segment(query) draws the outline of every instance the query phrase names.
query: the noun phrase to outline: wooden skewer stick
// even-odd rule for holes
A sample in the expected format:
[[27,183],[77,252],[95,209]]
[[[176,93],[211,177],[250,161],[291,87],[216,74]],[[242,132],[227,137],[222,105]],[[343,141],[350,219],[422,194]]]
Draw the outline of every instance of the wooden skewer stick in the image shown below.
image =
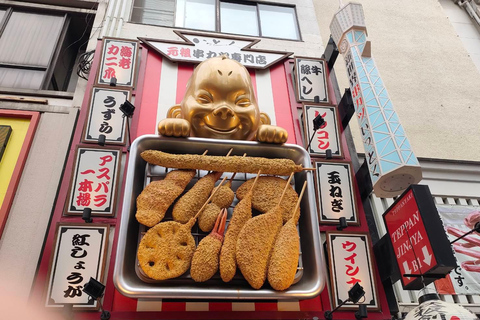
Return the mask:
[[292,172],[289,177],[287,181],[286,185],[284,189],[278,204],[277,205],[277,206],[281,206],[280,205],[287,190],[291,180],[294,174],[294,172]]
[[302,171],[316,171],[316,168],[302,168]]
[[294,210],[294,215],[293,213],[292,219],[294,219],[295,224],[297,223],[300,216],[300,210],[298,214],[297,213],[298,208],[299,210],[300,203],[302,199],[303,195],[307,185],[307,180],[305,180],[300,194]]
[[208,149],[206,149],[202,155],[206,155],[208,153]]

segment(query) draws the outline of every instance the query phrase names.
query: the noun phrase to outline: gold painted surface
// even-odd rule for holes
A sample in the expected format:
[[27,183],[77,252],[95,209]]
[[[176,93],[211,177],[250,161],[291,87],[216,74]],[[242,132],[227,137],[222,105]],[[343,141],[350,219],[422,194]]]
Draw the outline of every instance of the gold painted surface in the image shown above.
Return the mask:
[[223,56],[209,59],[199,64],[194,71],[188,83],[185,95],[180,105],[176,105],[170,108],[167,115],[167,119],[161,120],[157,128],[160,134],[168,136],[182,137],[191,136],[221,139],[252,140],[257,136],[258,141],[274,143],[283,143],[289,138],[285,129],[270,125],[270,119],[265,113],[261,113],[258,106],[250,76],[247,69],[236,61]]

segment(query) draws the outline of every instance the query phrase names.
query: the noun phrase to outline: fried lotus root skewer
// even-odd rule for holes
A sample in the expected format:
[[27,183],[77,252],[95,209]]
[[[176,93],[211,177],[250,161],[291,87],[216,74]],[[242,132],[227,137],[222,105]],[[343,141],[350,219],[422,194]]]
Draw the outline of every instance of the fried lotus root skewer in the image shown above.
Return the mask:
[[[277,235],[283,224],[281,209],[279,204],[266,213],[257,216],[247,221],[245,225],[240,232],[236,246],[236,257],[238,265],[244,277],[253,288],[257,289],[261,288],[264,283],[267,276],[267,269],[270,258]],[[283,193],[284,195],[293,176],[293,172],[289,178]],[[281,202],[283,195],[282,196],[279,203]]]
[[273,289],[278,290],[287,290],[292,284],[296,275],[300,251],[300,240],[296,226],[300,215],[298,209],[308,181],[305,182],[295,208],[295,213],[292,217],[281,229],[275,242],[269,264],[267,277],[269,282]]
[[[199,213],[204,208],[202,207],[197,214],[193,217],[185,225],[174,221],[162,222],[149,229],[145,234],[140,242],[138,249],[137,256],[140,267],[148,277],[157,280],[164,280],[181,276],[190,268],[191,262],[195,249],[195,241],[191,233],[191,229],[195,223]],[[204,204],[204,206],[209,202],[215,193],[213,193]]]
[[219,255],[224,237],[223,237],[227,215],[227,210],[224,208],[218,216],[215,223],[213,230],[210,234],[201,240],[194,253],[190,272],[193,280],[197,282],[203,282],[209,280],[217,271],[219,267]]
[[176,198],[180,196],[195,174],[195,170],[175,170],[168,173],[163,180],[154,181],[147,185],[138,197],[137,200],[137,211],[135,216],[138,222],[149,227],[153,226],[160,222],[164,217],[167,210],[172,204]]
[[[259,178],[253,193],[252,202],[253,208],[263,213],[264,213],[275,207],[279,202],[282,191],[285,187],[287,185],[285,180],[281,178],[273,176],[263,176]],[[294,212],[293,210],[298,200],[298,196],[293,187],[289,186],[280,205],[282,212],[283,223],[286,223],[292,216]],[[254,179],[250,179],[242,184],[236,191],[237,198],[241,200],[250,189]]]
[[271,159],[259,157],[250,157],[232,156],[228,157],[220,156],[211,156],[182,154],[184,155],[171,154],[155,150],[146,150],[141,153],[141,157],[146,161],[153,164],[171,168],[188,169],[198,169],[215,171],[230,172],[256,173],[260,170],[263,174],[282,175],[290,175],[291,172],[298,172],[303,170],[302,165],[298,165],[289,159]]
[[224,282],[230,282],[235,275],[237,268],[236,251],[236,247],[238,236],[247,221],[252,218],[252,211],[251,207],[252,191],[261,172],[259,171],[250,191],[245,196],[235,207],[233,211],[232,217],[228,226],[220,255],[220,273],[221,277]]
[[219,187],[215,195],[199,216],[198,219],[198,224],[201,230],[205,232],[211,231],[215,224],[216,219],[223,208],[228,208],[232,203],[234,199],[235,195],[231,188],[231,181],[228,181],[227,183]]

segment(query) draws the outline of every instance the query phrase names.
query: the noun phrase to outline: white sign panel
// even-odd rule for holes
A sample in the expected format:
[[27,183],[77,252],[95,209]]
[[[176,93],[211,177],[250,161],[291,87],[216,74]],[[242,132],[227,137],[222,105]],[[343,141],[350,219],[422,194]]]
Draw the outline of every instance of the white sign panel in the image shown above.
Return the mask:
[[90,208],[92,211],[92,216],[112,216],[115,212],[115,207],[118,184],[119,170],[122,152],[120,148],[116,149],[97,148],[77,147],[68,200],[66,206],[66,214],[81,215],[84,208]]
[[[332,285],[333,297],[333,307],[336,307],[349,298],[348,292],[357,282],[362,286],[365,293],[364,297],[359,300],[358,304],[366,304],[369,309],[379,309],[378,298],[376,290],[372,265],[371,246],[369,239],[368,234],[361,233],[327,232],[327,246],[329,254],[330,270],[330,276]],[[358,306],[349,301],[340,309],[358,309]]]
[[287,52],[280,52],[252,49],[250,48],[261,40],[256,39],[240,38],[233,37],[213,36],[204,34],[175,31],[175,33],[186,41],[171,41],[154,39],[138,38],[145,44],[153,48],[164,56],[173,61],[183,61],[199,63],[209,58],[225,55],[231,59],[239,62],[248,68],[255,68],[264,69],[285,58],[293,53]]
[[[332,156],[337,157],[342,157],[342,152],[340,143],[338,126],[336,112],[336,108],[329,106],[324,106],[304,105],[303,108],[304,132],[304,137],[305,147],[308,147],[307,151],[312,155],[325,156],[328,149],[332,150]],[[313,119],[318,116],[319,114],[325,121],[324,125],[314,133],[313,126]],[[308,145],[311,139],[310,147]]]
[[62,307],[66,304],[71,304],[76,308],[96,310],[98,307],[97,302],[93,300],[86,294],[82,290],[91,277],[101,282],[103,277],[108,239],[109,229],[109,225],[91,224],[58,224],[56,234],[55,246],[49,272],[46,302],[46,307]]
[[[447,278],[434,282],[440,294],[480,294],[480,235],[474,232],[453,244],[454,253],[458,267],[453,270]],[[449,240],[452,241],[463,235],[475,227],[475,223],[480,222],[480,207],[476,206],[438,205],[437,209],[442,221]]]
[[319,59],[295,58],[295,69],[297,93],[297,101],[303,102],[329,103],[325,66],[325,61]]
[[359,223],[355,203],[355,198],[353,192],[350,164],[346,163],[322,162],[315,162],[316,174],[316,180],[320,211],[320,224],[338,224],[341,217],[345,217],[348,225],[358,225]]
[[93,87],[92,91],[92,95],[84,131],[83,142],[90,142],[97,143],[100,135],[102,134],[106,136],[105,143],[108,144],[125,144],[126,136],[126,132],[125,128],[127,119],[119,109],[119,108],[126,100],[130,100],[130,90],[113,89],[105,88]]
[[112,78],[116,78],[116,86],[123,86],[132,87],[134,86],[135,74],[137,59],[138,41],[109,38],[104,38],[103,42],[102,55],[98,74],[97,83],[109,85],[111,82]]

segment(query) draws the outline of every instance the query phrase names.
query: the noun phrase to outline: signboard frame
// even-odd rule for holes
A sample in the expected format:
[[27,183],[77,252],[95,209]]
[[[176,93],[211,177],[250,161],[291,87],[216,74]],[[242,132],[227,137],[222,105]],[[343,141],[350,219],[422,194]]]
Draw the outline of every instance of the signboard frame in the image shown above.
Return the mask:
[[95,85],[101,86],[102,85],[109,86],[111,82],[106,82],[102,80],[102,74],[105,65],[103,60],[105,56],[107,48],[107,43],[112,41],[125,42],[129,43],[134,44],[135,51],[132,55],[132,71],[129,79],[130,81],[125,83],[119,82],[117,77],[117,82],[115,87],[120,87],[135,88],[136,83],[138,75],[138,56],[140,44],[139,40],[134,40],[130,39],[109,37],[104,37],[102,43],[102,49],[96,76],[95,81]]
[[[333,242],[337,236],[346,238],[350,237],[361,238],[365,244],[365,252],[367,256],[368,271],[370,283],[373,304],[366,304],[369,311],[380,311],[380,302],[377,289],[375,269],[373,263],[373,253],[370,235],[365,232],[360,232],[326,231],[326,246],[328,255],[328,259],[330,278],[330,283],[332,291],[332,296],[333,308],[335,308],[343,302],[339,297],[338,286],[336,285],[338,278],[336,264],[334,263],[335,257],[334,244]],[[347,303],[338,309],[343,310],[358,310],[358,304],[362,304],[360,302],[356,304],[346,302]],[[360,284],[365,290],[365,286],[361,283]]]
[[71,175],[69,183],[69,187],[64,209],[64,215],[67,216],[72,215],[77,216],[81,216],[83,212],[83,208],[81,211],[74,211],[70,210],[71,204],[74,200],[73,193],[74,183],[77,177],[78,164],[81,153],[81,149],[88,151],[99,151],[117,153],[117,157],[115,165],[116,171],[113,175],[114,181],[115,186],[112,187],[111,196],[111,203],[110,210],[105,213],[101,213],[97,210],[92,209],[91,215],[94,216],[108,217],[112,217],[115,215],[116,205],[118,193],[120,182],[120,168],[122,156],[122,147],[107,147],[109,148],[94,147],[90,145],[77,145],[75,151],[74,162],[72,168]]
[[[56,304],[50,304],[49,297],[57,269],[57,264],[53,262],[58,262],[57,255],[61,245],[62,235],[69,229],[97,229],[101,233],[99,230],[103,229],[104,233],[102,237],[102,242],[100,246],[98,261],[96,272],[99,276],[95,279],[101,282],[104,280],[108,249],[109,248],[110,224],[98,224],[76,223],[67,223],[61,222],[56,224],[53,249],[52,250],[45,284],[44,295],[45,307],[52,308],[61,308],[67,305],[62,303]],[[88,299],[91,303],[72,303],[74,310],[87,310],[94,311],[99,309],[99,303],[95,300]],[[82,285],[88,282],[91,278],[84,278]],[[66,231],[60,232],[63,228]]]
[[[132,96],[132,90],[129,88],[125,88],[119,87],[119,88],[108,86],[93,86],[92,89],[87,113],[87,117],[84,125],[82,137],[82,143],[98,143],[98,137],[96,138],[90,135],[91,130],[89,128],[91,124],[95,109],[94,103],[94,99],[96,94],[95,90],[99,90],[114,91],[126,93],[126,100],[130,101]],[[122,113],[119,109],[121,103],[115,106],[116,113],[122,116],[123,122],[122,127],[123,125],[122,133],[119,139],[109,139],[108,136],[105,140],[105,145],[125,145],[127,138],[127,131],[126,126],[129,124],[125,123],[128,121],[127,117],[123,117]]]
[[[312,128],[313,119],[308,118],[308,108],[313,108],[328,109],[332,112],[334,124],[333,127],[335,131],[335,140],[337,151],[335,152],[332,151],[332,157],[342,159],[344,158],[343,149],[342,144],[340,138],[340,127],[338,121],[339,117],[337,108],[331,105],[308,104],[304,103],[302,106],[303,122],[304,144],[304,148],[307,148],[312,134],[313,130],[308,130]],[[317,152],[310,146],[307,151],[311,156],[315,157],[326,157],[326,148],[324,152]],[[323,129],[319,129],[314,133],[316,134]],[[327,127],[329,122],[324,119],[327,123]],[[315,139],[311,142],[314,143]]]
[[360,222],[358,214],[357,200],[355,190],[353,187],[353,179],[354,175],[352,167],[350,163],[345,161],[332,161],[316,159],[312,159],[313,166],[316,169],[314,177],[315,177],[315,188],[317,195],[317,202],[319,221],[320,225],[339,225],[339,219],[330,219],[323,215],[322,202],[321,186],[320,185],[321,182],[319,176],[320,168],[319,168],[322,164],[329,165],[334,165],[339,166],[346,167],[348,175],[348,180],[349,180],[347,184],[350,189],[348,193],[350,198],[351,204],[351,209],[353,210],[351,218],[346,218],[348,226],[359,226]]
[[[325,59],[299,56],[295,56],[294,61],[295,88],[295,93],[297,102],[313,103],[326,104],[331,104],[331,100],[329,96],[329,90],[327,78],[327,72],[328,68]],[[300,62],[302,60],[307,60],[311,61],[320,62],[323,68],[323,84],[325,99],[320,101],[316,102],[312,99],[302,98],[300,90],[300,82],[301,78],[300,74],[301,72],[301,68],[299,68]]]
[[[455,267],[456,263],[451,246],[443,227],[443,224],[437,210],[428,186],[424,185],[410,185],[382,215],[387,231],[391,239],[394,253],[400,273],[400,278],[402,286],[405,290],[418,290],[431,283],[440,276],[449,274]],[[400,205],[399,210],[407,204],[403,201],[410,201],[406,197],[411,193],[417,207],[418,208],[420,228],[423,226],[429,247],[425,250],[427,255],[431,254],[436,263],[423,273],[424,277],[416,277],[413,279],[406,280],[402,271],[404,267],[399,261],[392,237],[392,233],[398,230],[403,224],[396,230],[391,230],[393,222],[387,222],[387,216]],[[420,265],[417,271],[413,270],[412,274],[420,274],[422,267],[421,259],[425,254],[422,249],[415,249],[418,242],[420,247],[424,243],[416,240],[414,244],[406,232],[401,234],[408,237],[408,247],[413,245],[413,248],[405,251],[403,255],[412,251],[415,260],[415,264]],[[405,213],[400,215],[405,218]],[[427,276],[432,275],[433,279]],[[427,250],[431,248],[431,253]],[[412,226],[407,229],[412,229]],[[419,229],[419,232],[424,230]],[[408,260],[407,267],[409,267]]]

